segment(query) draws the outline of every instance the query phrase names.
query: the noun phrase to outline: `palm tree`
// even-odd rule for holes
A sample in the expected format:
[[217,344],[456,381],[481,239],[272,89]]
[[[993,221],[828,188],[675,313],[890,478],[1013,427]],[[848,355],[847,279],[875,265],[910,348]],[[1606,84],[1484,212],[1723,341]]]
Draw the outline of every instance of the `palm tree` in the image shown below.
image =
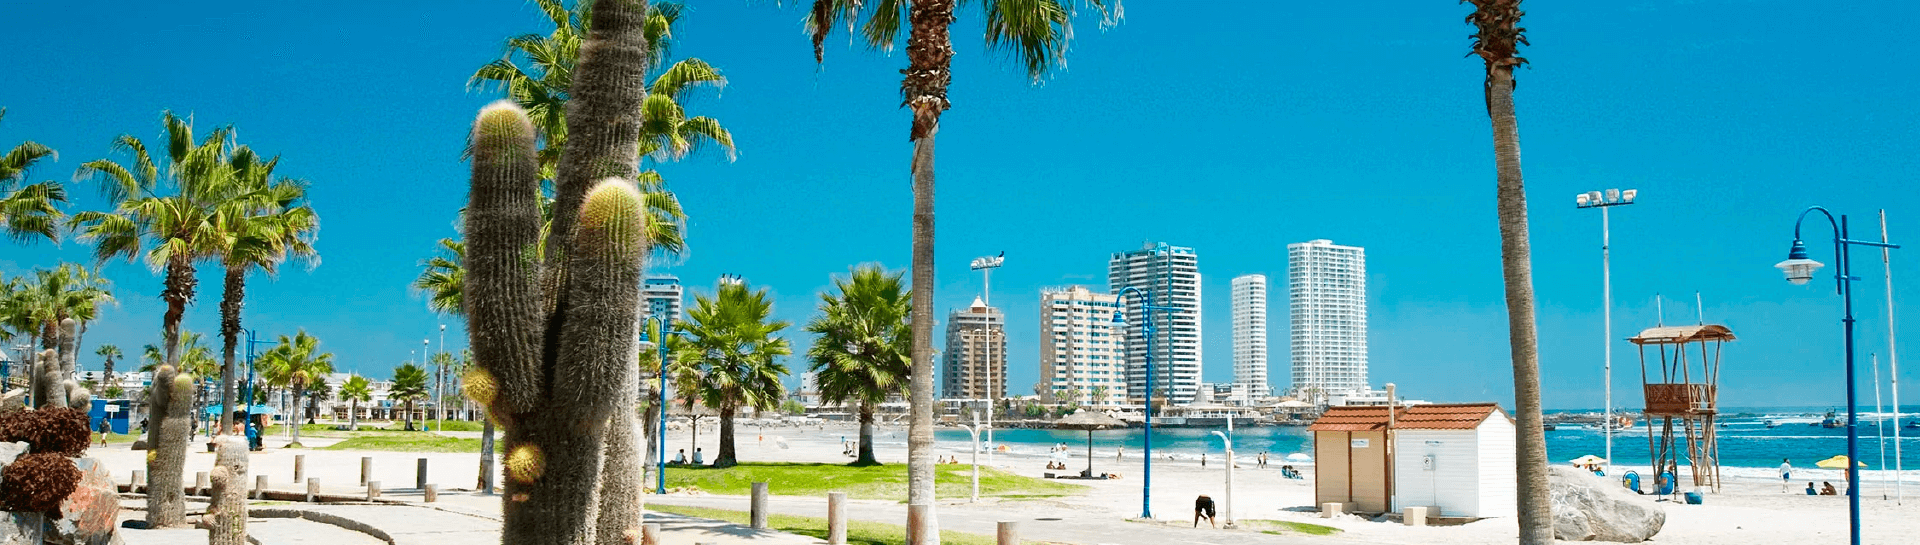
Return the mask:
[[464,286],[466,271],[462,264],[465,259],[465,241],[445,237],[439,241],[440,254],[422,262],[423,270],[413,283],[413,288],[427,294],[429,309],[440,314],[459,316],[464,314]]
[[[889,51],[903,38],[902,24],[907,22],[905,51],[909,62],[901,86],[903,105],[913,113],[909,136],[914,148],[910,167],[913,192],[911,285],[914,289],[911,318],[913,340],[912,375],[921,378],[910,385],[911,423],[909,433],[909,505],[934,505],[933,430],[934,392],[932,339],[934,280],[934,142],[942,112],[949,107],[946,90],[951,81],[952,46],[950,32],[956,0],[883,1],[841,0],[813,0],[805,26],[812,38],[816,62],[823,62],[823,42],[843,22],[850,32],[861,18],[860,36],[870,48]],[[1065,57],[1075,13],[1073,0],[980,1],[987,24],[985,39],[988,49],[1005,48],[1022,60],[1030,78],[1037,80]],[[929,520],[923,536],[907,536],[914,543],[939,543],[937,522]],[[1106,15],[1118,14],[1118,9],[1109,10],[1105,0],[1089,0]]]
[[1554,536],[1548,484],[1548,462],[1543,430],[1533,289],[1531,277],[1527,211],[1520,159],[1519,137],[1513,100],[1514,68],[1527,62],[1518,53],[1519,46],[1528,44],[1519,20],[1524,16],[1519,0],[1463,0],[1472,3],[1475,9],[1465,20],[1474,26],[1472,53],[1482,58],[1485,70],[1484,92],[1492,127],[1496,165],[1497,208],[1502,245],[1502,265],[1508,314],[1518,435],[1517,456],[1517,499],[1520,544],[1553,544]]
[[345,380],[340,389],[340,398],[350,402],[349,422],[349,431],[357,431],[358,404],[371,401],[372,394],[370,381],[362,376],[356,374]]
[[696,306],[688,312],[688,320],[679,323],[686,336],[666,338],[673,357],[670,363],[677,387],[683,391],[697,393],[701,403],[717,411],[721,421],[721,444],[713,466],[730,467],[737,464],[734,445],[733,419],[740,408],[773,409],[786,394],[781,379],[789,370],[777,360],[792,353],[787,340],[774,335],[789,326],[788,322],[771,319],[771,305],[766,288],[751,292],[744,282],[722,282],[714,297],[695,295]]
[[878,465],[872,447],[874,415],[879,405],[910,378],[911,330],[908,323],[911,293],[904,286],[901,273],[890,273],[876,264],[856,267],[849,277],[833,279],[838,294],[822,294],[818,314],[804,329],[819,336],[807,352],[823,400],[836,403],[857,401],[860,421],[859,454],[853,465]]
[[[569,89],[590,26],[592,2],[575,2],[571,9],[560,0],[534,0],[555,28],[548,35],[526,34],[507,39],[507,54],[477,70],[469,80],[470,86],[493,84],[526,109],[546,142],[538,154],[544,179],[552,179],[567,139],[565,103],[572,98]],[[689,90],[701,85],[722,86],[727,82],[718,70],[697,58],[688,58],[658,71],[647,85],[638,154],[656,161],[675,160],[704,145],[719,145],[731,158],[735,148],[729,131],[716,120],[702,116],[687,116],[680,104]],[[684,7],[675,2],[652,2],[649,6],[645,35],[649,44],[648,67],[662,67],[673,46],[672,27],[679,19]]]
[[392,400],[400,400],[405,402],[405,431],[414,431],[412,416],[415,401],[424,398],[428,395],[427,388],[428,376],[424,368],[411,362],[407,362],[395,369],[392,384],[389,390],[388,398]]
[[[59,182],[50,180],[37,183],[21,185],[27,177],[27,172],[39,161],[56,155],[52,149],[32,141],[26,141],[16,146],[0,157],[0,228],[16,242],[31,243],[40,237],[58,243],[60,232],[60,221],[64,215],[58,206],[67,202],[65,188]],[[0,118],[4,117],[5,109],[0,107]]]
[[114,378],[114,364],[115,360],[122,357],[121,351],[114,344],[103,344],[96,349],[95,354],[103,358],[102,389],[103,394],[109,398],[116,397],[108,391],[118,387],[118,383]]
[[[4,299],[0,299],[0,321],[9,331],[6,337],[25,335],[29,340],[28,345],[56,351],[52,361],[40,361],[42,352],[30,351],[24,357],[35,404],[53,402],[65,405],[70,394],[59,381],[37,380],[50,374],[57,376],[71,375],[78,365],[79,339],[88,323],[96,318],[99,304],[113,301],[107,282],[84,267],[64,263],[52,269],[36,269],[30,277],[10,279]],[[77,321],[73,339],[64,339],[59,330],[62,322],[68,319]]]
[[[279,158],[264,160],[246,146],[238,146],[229,153],[225,165],[236,186],[245,195],[220,208],[215,222],[220,228],[220,254],[225,274],[220,305],[223,360],[220,376],[222,406],[232,406],[235,395],[235,362],[247,272],[257,268],[271,276],[277,272],[279,263],[290,258],[305,260],[311,266],[317,266],[318,256],[312,244],[318,228],[318,217],[306,202],[304,182],[283,178],[276,181],[271,177]],[[223,411],[218,429],[225,430],[232,428],[232,411]]]
[[[290,388],[293,395],[290,413],[301,410],[304,392],[333,371],[332,354],[319,352],[319,340],[301,329],[293,336],[280,335],[278,344],[258,359],[268,382],[281,387]],[[288,447],[299,448],[300,414],[288,414],[288,422],[293,436]]]

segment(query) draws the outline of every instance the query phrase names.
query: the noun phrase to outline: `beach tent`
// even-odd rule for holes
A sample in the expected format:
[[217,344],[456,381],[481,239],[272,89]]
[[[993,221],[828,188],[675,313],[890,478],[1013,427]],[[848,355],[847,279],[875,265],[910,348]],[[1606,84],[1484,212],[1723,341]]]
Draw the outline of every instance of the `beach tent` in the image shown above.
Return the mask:
[[1366,513],[1398,511],[1408,506],[1427,506],[1431,516],[1484,518],[1516,515],[1515,430],[1513,422],[1495,403],[1439,404],[1396,407],[1391,418],[1385,406],[1332,406],[1308,428],[1314,439],[1316,505],[1339,502],[1345,511]]
[[1088,435],[1087,444],[1088,464],[1083,476],[1092,477],[1094,474],[1092,468],[1092,431],[1125,427],[1125,423],[1100,411],[1087,409],[1081,409],[1075,413],[1055,422],[1054,426],[1059,429],[1086,430]]

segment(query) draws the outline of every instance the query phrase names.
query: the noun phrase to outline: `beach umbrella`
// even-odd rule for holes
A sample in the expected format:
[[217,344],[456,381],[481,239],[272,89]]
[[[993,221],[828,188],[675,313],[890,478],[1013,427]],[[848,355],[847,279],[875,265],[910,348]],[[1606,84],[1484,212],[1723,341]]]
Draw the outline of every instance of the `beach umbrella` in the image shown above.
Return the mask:
[[[1838,469],[1844,469],[1848,467],[1849,458],[1845,455],[1836,455],[1834,457],[1816,462],[1816,466],[1821,468]],[[1855,462],[1860,467],[1868,467],[1864,462]]]
[[1304,453],[1294,453],[1286,456],[1285,460],[1289,462],[1304,463],[1312,461],[1312,457]]
[[1088,460],[1086,476],[1092,476],[1092,431],[1125,427],[1125,422],[1112,417],[1100,411],[1081,409],[1075,413],[1059,420],[1054,423],[1055,429],[1086,430],[1088,435],[1087,444]]
[[1608,461],[1604,458],[1589,454],[1573,460],[1570,463],[1576,466],[1585,466],[1597,464],[1603,464]]

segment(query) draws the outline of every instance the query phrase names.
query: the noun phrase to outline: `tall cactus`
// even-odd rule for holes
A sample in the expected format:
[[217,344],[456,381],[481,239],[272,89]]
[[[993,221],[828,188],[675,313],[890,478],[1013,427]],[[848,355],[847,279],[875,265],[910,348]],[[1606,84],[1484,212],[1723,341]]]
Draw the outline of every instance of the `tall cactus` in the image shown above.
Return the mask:
[[210,504],[201,522],[210,530],[209,545],[247,545],[246,526],[247,513],[246,502],[246,481],[249,469],[248,446],[244,438],[233,435],[225,435],[215,440],[217,446],[215,464],[210,476],[212,486]]
[[193,378],[191,374],[177,372],[171,365],[161,365],[154,373],[151,414],[155,415],[153,442],[147,456],[148,493],[147,504],[147,522],[149,528],[168,528],[184,523],[184,495],[183,474],[186,450],[190,439],[190,413],[193,390]]
[[51,396],[44,401],[37,401],[40,405],[52,404],[63,407],[69,406],[69,389],[67,385],[74,375],[77,353],[77,321],[72,318],[67,318],[60,321],[57,330],[59,334],[58,345],[60,352],[57,365],[53,367],[56,375],[49,387]]

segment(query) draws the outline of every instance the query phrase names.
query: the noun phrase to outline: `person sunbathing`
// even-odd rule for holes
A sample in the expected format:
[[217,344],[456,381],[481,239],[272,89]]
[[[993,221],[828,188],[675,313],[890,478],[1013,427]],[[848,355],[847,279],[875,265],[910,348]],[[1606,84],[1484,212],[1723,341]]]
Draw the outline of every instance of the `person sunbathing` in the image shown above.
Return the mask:
[[1838,495],[1838,491],[1831,482],[1823,482],[1823,486],[1821,490],[1821,495]]

